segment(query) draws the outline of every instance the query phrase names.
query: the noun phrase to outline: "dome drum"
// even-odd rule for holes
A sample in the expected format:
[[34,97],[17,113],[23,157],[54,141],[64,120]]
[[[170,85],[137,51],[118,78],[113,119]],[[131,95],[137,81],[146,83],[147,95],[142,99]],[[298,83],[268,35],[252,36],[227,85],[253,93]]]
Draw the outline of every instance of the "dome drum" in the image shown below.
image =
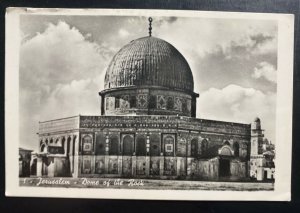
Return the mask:
[[196,113],[196,98],[199,95],[195,93],[189,94],[185,92],[172,90],[166,88],[144,87],[126,87],[128,88],[105,90],[99,93],[102,99],[101,104],[101,109],[102,115],[177,115],[184,116],[195,117]]

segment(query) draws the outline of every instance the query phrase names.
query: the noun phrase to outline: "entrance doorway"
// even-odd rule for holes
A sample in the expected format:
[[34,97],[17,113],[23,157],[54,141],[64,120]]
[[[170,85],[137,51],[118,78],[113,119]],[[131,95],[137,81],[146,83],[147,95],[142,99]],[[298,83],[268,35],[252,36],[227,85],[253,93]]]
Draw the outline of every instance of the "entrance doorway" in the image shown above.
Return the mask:
[[229,177],[230,175],[230,160],[226,159],[220,159],[219,164],[219,176],[222,177]]
[[266,171],[264,171],[264,180],[267,180],[268,178],[268,172]]

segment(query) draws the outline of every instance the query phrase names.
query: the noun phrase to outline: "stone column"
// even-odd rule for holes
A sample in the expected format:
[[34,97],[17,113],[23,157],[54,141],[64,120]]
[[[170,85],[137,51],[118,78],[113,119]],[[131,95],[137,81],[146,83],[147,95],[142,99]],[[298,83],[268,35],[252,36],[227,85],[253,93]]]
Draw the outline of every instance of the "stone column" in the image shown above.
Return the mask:
[[187,157],[187,166],[186,164],[187,172],[187,177],[190,177],[191,175],[191,169],[192,171],[191,164],[191,158],[189,157]]
[[118,156],[118,174],[121,178],[122,174],[122,164],[123,160],[122,149],[122,139],[119,134],[120,141],[119,139],[119,143]]
[[105,174],[108,174],[109,166],[109,137],[110,136],[106,135],[106,139],[105,143],[106,141],[105,148]]
[[75,137],[75,145],[74,162],[74,166],[73,177],[77,178],[78,177],[79,177],[81,169],[81,162],[79,158],[79,142],[80,138],[79,137],[79,133],[77,133],[72,137]]
[[180,170],[182,161],[181,163],[181,161],[182,157],[176,157],[175,159],[177,168],[176,166],[176,175],[179,176],[180,176]]
[[160,176],[163,176],[164,174],[164,156],[162,151],[161,153],[160,156],[161,154],[160,159]]
[[151,136],[147,135],[146,146],[146,159],[145,172],[146,176],[149,176],[150,172],[150,137]]
[[43,176],[42,175],[42,170],[43,164],[42,166],[43,162],[41,157],[37,157],[37,166],[36,175],[39,177]]
[[135,152],[132,157],[132,176],[135,177],[136,175],[136,160],[137,162],[136,157]]
[[64,150],[64,156],[67,156],[68,153],[66,152],[68,151],[67,148],[68,138],[67,140],[66,136],[61,136],[61,140],[62,142],[64,138],[64,148],[63,146]]
[[74,172],[73,165],[74,167],[73,162],[74,157],[72,152],[73,148],[73,135],[71,135],[70,138],[70,151],[69,149],[70,153],[69,156],[70,166],[70,170],[71,174]]

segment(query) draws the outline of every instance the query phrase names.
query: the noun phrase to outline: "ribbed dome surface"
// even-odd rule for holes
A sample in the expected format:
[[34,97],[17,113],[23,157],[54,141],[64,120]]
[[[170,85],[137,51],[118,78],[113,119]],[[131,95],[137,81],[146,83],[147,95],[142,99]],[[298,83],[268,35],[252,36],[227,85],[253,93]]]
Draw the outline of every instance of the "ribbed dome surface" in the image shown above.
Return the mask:
[[113,58],[107,70],[105,78],[105,89],[132,86],[159,86],[193,92],[193,78],[191,70],[187,62],[180,52],[177,49],[167,42],[161,39],[153,37],[144,37],[133,41],[123,47]]

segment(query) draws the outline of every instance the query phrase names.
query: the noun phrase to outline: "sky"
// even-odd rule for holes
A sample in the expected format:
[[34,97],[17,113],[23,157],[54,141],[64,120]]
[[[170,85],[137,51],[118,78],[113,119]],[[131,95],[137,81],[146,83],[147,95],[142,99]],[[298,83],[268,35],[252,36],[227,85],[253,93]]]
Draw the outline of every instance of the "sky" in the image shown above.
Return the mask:
[[[148,36],[148,17],[96,16],[73,16],[41,15],[32,14],[20,16],[20,34],[21,38],[19,79],[20,87],[20,147],[37,150],[38,142],[38,122],[53,119],[77,115],[100,115],[100,100],[98,94],[104,87],[104,77],[107,66],[119,49],[133,40],[141,37]],[[177,48],[184,56],[190,65],[194,78],[194,91],[200,94],[197,103],[197,118],[220,120],[232,122],[250,123],[258,116],[261,120],[266,138],[275,143],[277,51],[277,21],[261,20],[175,17],[153,17],[152,28],[152,36],[158,37],[167,41]]]

